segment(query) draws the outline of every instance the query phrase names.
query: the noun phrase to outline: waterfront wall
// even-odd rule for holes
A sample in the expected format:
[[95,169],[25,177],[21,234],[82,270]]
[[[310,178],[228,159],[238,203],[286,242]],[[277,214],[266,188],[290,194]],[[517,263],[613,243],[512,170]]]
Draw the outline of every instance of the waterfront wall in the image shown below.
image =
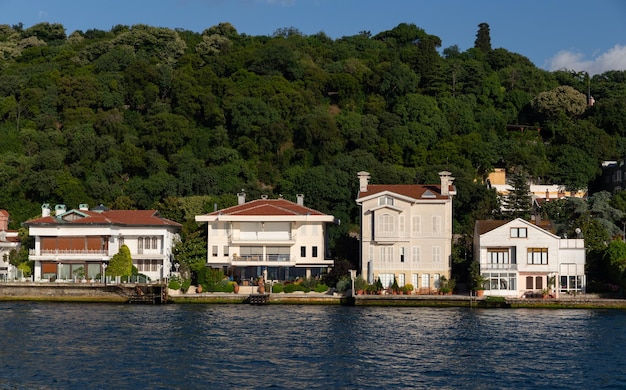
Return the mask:
[[7,283],[5,284],[0,284],[0,301],[15,300],[34,300],[67,301],[83,301],[106,302],[125,302],[128,298],[125,292],[127,288],[114,285],[110,286],[100,285],[96,286],[65,283],[61,284],[21,283]]

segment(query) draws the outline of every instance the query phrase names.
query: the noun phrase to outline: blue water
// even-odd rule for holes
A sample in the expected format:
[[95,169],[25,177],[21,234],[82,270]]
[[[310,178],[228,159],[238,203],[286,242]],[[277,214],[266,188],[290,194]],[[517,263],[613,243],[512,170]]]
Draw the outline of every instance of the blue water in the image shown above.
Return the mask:
[[423,389],[624,389],[626,383],[626,312],[614,310],[472,309],[466,308],[402,308],[315,306],[183,305],[131,305],[11,302],[0,304],[0,389],[120,389]]

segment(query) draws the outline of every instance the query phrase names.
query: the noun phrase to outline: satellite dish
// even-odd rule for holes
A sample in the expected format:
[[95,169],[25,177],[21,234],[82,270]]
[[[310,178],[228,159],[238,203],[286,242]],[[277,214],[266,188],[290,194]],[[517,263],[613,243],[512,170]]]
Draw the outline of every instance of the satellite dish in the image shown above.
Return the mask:
[[6,241],[7,233],[6,231],[0,231],[0,241]]

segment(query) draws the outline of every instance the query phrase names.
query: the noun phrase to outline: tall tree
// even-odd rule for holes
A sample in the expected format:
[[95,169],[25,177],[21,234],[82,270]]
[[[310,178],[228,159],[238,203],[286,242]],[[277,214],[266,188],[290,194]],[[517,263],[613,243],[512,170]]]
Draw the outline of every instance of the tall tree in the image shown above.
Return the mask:
[[517,167],[513,170],[510,184],[512,188],[503,200],[504,208],[504,213],[507,217],[514,218],[520,218],[529,219],[532,205],[532,200],[530,191],[529,178],[525,170],[521,167]]
[[488,53],[492,49],[491,45],[489,24],[483,22],[478,25],[479,29],[477,33],[474,47],[478,49],[484,53]]

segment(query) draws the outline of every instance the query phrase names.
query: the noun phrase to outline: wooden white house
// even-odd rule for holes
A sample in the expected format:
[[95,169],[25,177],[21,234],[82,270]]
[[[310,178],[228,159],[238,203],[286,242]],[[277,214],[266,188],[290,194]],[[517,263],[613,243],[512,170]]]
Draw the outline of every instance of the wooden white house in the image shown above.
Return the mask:
[[359,191],[356,202],[361,208],[360,216],[361,221],[360,240],[361,273],[371,284],[379,278],[385,288],[392,284],[394,276],[400,287],[410,283],[418,292],[429,293],[439,288],[441,276],[450,279],[452,232],[452,201],[456,191],[450,172],[439,172],[441,180],[439,184],[424,185],[410,184],[399,184],[385,185],[369,184],[370,176],[368,172],[359,172]]

